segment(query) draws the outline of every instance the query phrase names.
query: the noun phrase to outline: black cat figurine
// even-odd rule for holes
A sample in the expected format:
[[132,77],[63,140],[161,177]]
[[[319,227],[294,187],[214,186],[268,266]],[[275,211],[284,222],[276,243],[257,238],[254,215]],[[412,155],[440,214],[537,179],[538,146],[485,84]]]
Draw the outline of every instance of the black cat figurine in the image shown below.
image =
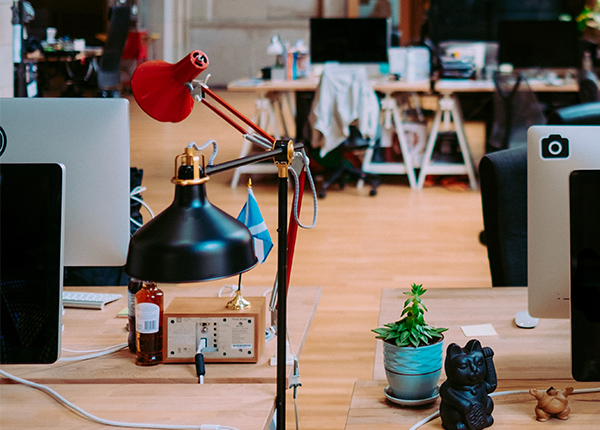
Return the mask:
[[488,394],[496,390],[497,384],[495,369],[492,358],[494,354],[491,348],[487,347],[483,348],[478,340],[473,339],[468,342],[464,348],[454,343],[448,345],[445,361],[445,371],[448,379],[440,386],[440,415],[444,429],[449,430],[480,430],[492,425],[494,421],[491,414],[493,410],[493,403]]

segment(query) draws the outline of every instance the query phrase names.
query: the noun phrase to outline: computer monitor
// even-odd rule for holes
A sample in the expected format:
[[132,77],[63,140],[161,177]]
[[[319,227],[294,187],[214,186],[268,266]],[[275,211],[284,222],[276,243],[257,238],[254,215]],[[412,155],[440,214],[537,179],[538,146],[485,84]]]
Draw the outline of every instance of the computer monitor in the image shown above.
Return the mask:
[[332,63],[355,64],[375,64],[388,62],[388,50],[391,44],[391,25],[389,20],[385,18],[311,18],[310,23],[310,49],[311,63],[316,64]]
[[[124,265],[130,236],[130,169],[129,104],[126,99],[58,98],[0,98],[0,124],[5,134],[4,150],[0,157],[1,163],[59,163],[65,166],[66,177],[64,265],[70,267],[111,267]],[[35,207],[35,190],[30,203],[33,211]]]
[[25,164],[0,163],[0,364],[45,364],[57,361],[61,350],[61,332],[63,264],[63,244],[65,193],[65,170],[63,165],[51,163],[29,163]]
[[527,154],[528,234],[528,309],[531,316],[543,318],[570,318],[572,341],[572,373],[576,380],[600,380],[600,149],[597,126],[534,126],[529,129]]
[[498,64],[509,63],[516,69],[568,69],[579,68],[581,64],[581,57],[577,25],[575,21],[546,20],[520,20],[516,21],[501,21],[498,25]]

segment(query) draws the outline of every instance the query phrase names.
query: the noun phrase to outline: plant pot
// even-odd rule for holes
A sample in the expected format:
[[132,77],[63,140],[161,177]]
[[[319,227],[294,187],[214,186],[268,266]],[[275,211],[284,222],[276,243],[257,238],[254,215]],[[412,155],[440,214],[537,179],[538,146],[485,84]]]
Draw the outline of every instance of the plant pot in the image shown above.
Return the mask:
[[399,347],[394,344],[383,342],[384,364],[387,380],[395,398],[406,400],[417,400],[430,398],[435,394],[442,368],[443,346],[443,339],[434,344],[417,348],[411,347]]

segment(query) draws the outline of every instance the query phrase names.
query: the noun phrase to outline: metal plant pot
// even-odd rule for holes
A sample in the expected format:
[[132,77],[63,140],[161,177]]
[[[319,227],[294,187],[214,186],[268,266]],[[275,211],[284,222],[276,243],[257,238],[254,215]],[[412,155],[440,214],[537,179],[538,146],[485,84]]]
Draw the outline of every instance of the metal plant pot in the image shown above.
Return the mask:
[[417,348],[411,347],[400,347],[383,341],[384,366],[388,383],[395,398],[406,400],[418,400],[430,398],[436,393],[442,367],[443,339],[434,344]]

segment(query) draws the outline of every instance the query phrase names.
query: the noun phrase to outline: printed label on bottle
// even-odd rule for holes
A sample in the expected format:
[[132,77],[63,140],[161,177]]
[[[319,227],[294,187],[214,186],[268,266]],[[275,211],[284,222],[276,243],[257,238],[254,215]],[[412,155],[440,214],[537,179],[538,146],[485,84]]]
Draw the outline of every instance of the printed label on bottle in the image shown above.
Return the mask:
[[147,334],[157,333],[159,329],[159,325],[160,309],[158,305],[151,303],[138,303],[135,308],[136,326],[136,330],[138,333]]

